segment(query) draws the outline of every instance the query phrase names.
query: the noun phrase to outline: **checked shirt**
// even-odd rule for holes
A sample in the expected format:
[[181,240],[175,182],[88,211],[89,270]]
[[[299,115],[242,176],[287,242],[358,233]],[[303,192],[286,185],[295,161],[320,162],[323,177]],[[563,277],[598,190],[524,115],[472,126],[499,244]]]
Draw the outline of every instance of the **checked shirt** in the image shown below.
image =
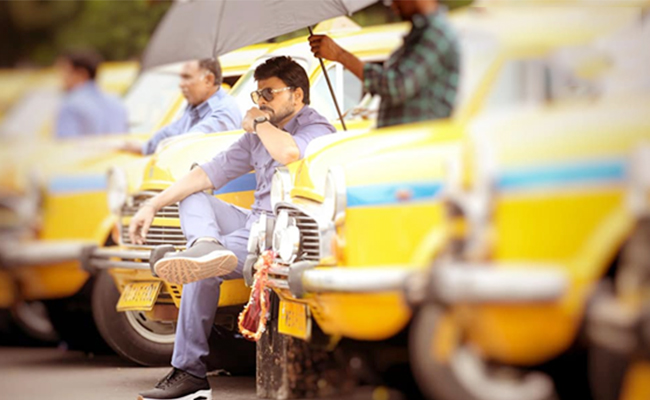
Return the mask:
[[383,66],[366,62],[364,69],[364,86],[366,91],[381,96],[377,126],[382,127],[419,121],[450,117],[452,113],[458,87],[460,58],[456,36],[441,12],[435,12],[429,15],[414,15],[411,32],[404,38],[404,44],[394,52]]

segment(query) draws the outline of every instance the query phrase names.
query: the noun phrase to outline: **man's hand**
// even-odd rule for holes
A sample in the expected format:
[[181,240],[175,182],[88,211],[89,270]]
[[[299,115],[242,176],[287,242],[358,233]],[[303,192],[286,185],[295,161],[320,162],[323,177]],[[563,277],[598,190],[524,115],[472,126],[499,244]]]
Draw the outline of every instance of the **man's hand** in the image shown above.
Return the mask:
[[363,76],[364,62],[338,45],[329,37],[325,35],[311,35],[309,39],[311,50],[315,56],[326,59],[331,61],[338,62],[360,79],[362,82],[364,78]]
[[132,219],[129,226],[129,237],[132,243],[139,245],[143,245],[146,241],[147,234],[157,211],[153,205],[145,203],[138,211]]
[[308,39],[310,43],[312,53],[317,57],[326,59],[332,61],[336,61],[340,62],[340,57],[344,50],[329,37],[325,35],[311,35]]
[[129,152],[137,154],[142,154],[142,143],[138,141],[134,140],[127,140],[120,144],[119,148],[120,150]]
[[243,119],[242,123],[242,127],[246,132],[250,133],[254,133],[255,129],[254,128],[254,122],[255,118],[260,117],[269,117],[268,113],[265,113],[258,108],[254,107],[249,109]]

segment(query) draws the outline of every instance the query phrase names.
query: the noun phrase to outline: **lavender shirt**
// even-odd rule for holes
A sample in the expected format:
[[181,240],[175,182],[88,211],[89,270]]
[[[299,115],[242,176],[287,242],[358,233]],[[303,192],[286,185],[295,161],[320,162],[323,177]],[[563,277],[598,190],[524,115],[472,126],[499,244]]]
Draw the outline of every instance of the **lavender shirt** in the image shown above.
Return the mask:
[[[254,170],[256,180],[255,199],[252,209],[253,220],[257,220],[262,212],[272,214],[270,199],[271,180],[276,167],[282,164],[273,159],[256,134],[246,133],[226,150],[220,153],[210,161],[200,166],[210,179],[215,189],[218,189],[230,181]],[[292,135],[300,151],[300,159],[304,156],[306,148],[310,141],[320,136],[335,132],[335,128],[324,117],[308,106],[304,106],[285,126],[284,130]],[[250,216],[247,227],[252,223]]]

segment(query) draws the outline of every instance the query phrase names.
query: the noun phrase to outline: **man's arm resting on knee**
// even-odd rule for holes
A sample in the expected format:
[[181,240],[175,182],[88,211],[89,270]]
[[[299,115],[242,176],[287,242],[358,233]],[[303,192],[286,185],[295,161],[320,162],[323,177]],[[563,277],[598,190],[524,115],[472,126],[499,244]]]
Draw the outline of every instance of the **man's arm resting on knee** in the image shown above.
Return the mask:
[[202,168],[194,168],[191,172],[157,195],[145,203],[136,214],[131,221],[129,228],[129,236],[132,242],[136,244],[144,244],[147,233],[157,211],[164,207],[182,200],[190,195],[213,187],[212,183],[207,175]]

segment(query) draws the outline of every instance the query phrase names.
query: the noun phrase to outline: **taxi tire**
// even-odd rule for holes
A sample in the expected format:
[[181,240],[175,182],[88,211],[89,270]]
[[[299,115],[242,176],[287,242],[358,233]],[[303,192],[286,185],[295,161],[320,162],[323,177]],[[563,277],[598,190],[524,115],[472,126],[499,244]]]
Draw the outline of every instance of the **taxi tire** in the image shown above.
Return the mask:
[[[596,343],[591,345],[589,351],[589,376],[595,400],[617,400],[621,397],[627,372],[632,365],[636,358],[646,359],[650,358],[650,341],[640,336],[640,347],[624,351]],[[622,248],[620,262],[617,267],[614,280],[615,284],[601,284],[601,292],[596,295],[613,297],[624,296],[628,290],[644,290],[650,283],[650,218],[645,217],[640,220],[631,236]],[[650,302],[646,302],[642,312],[640,332],[650,332]],[[623,334],[631,333],[624,330]]]
[[107,343],[118,355],[127,360],[143,366],[166,366],[170,365],[173,348],[173,343],[165,344],[152,342],[136,332],[128,321],[125,313],[116,311],[116,307],[120,294],[110,274],[106,271],[100,271],[97,275],[92,298],[92,307],[94,320],[101,335]]
[[[427,399],[434,400],[483,400],[469,392],[464,386],[448,363],[438,362],[431,354],[430,348],[435,329],[444,314],[444,309],[439,304],[425,304],[415,313],[409,334],[409,340],[408,344],[411,367],[414,377],[421,391]],[[542,400],[557,400],[556,394],[552,394]]]
[[44,301],[51,322],[60,339],[69,350],[79,350],[91,354],[111,354],[112,350],[110,348],[101,336],[93,319],[91,307],[91,296],[95,280],[91,277],[75,295],[67,298]]

